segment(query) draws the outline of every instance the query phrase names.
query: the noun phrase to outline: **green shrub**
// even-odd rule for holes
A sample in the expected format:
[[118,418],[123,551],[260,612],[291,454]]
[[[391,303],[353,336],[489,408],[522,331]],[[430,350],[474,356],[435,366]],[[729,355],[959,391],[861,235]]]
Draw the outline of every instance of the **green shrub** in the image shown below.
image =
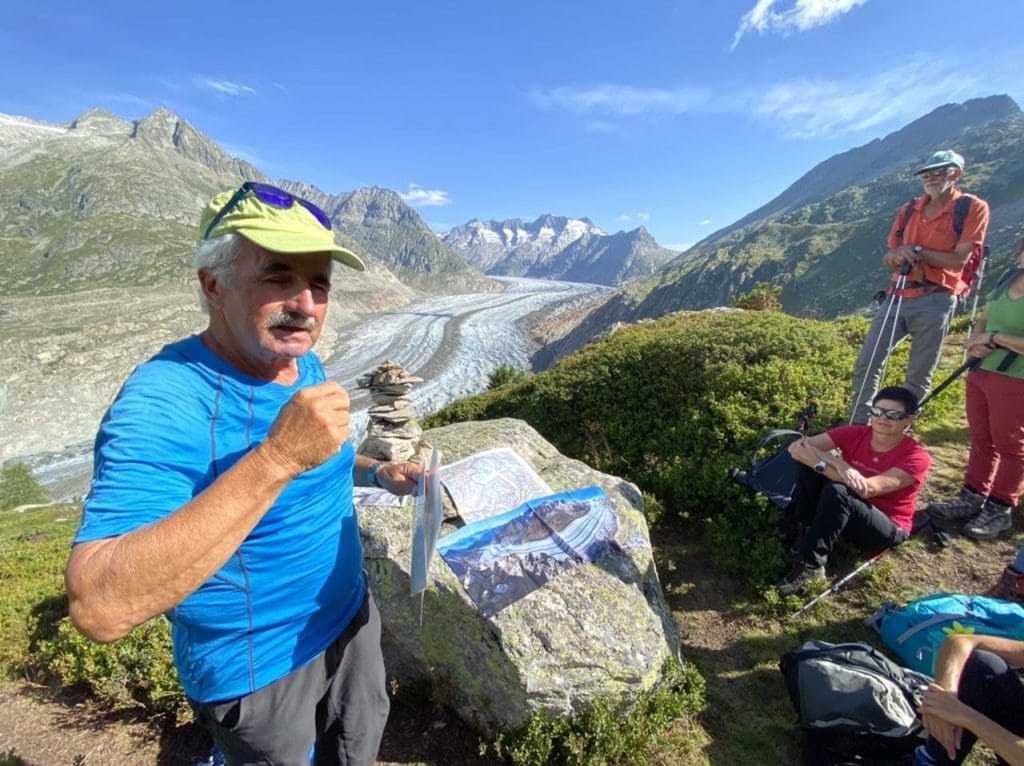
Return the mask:
[[599,766],[603,764],[646,765],[650,763],[652,749],[669,748],[677,755],[691,743],[677,739],[670,743],[664,741],[671,736],[673,727],[694,717],[704,709],[704,679],[693,666],[671,661],[666,666],[662,686],[629,706],[612,699],[596,702],[588,711],[572,717],[557,718],[539,714],[534,716],[520,729],[499,735],[493,744],[483,749],[492,748],[499,757],[506,757],[519,766],[541,766],[552,763],[568,766]]
[[161,617],[135,629],[128,637],[112,644],[95,644],[77,632],[67,618],[68,611],[63,576],[80,508],[64,504],[15,514],[0,514],[0,623],[0,673],[9,678],[23,676],[58,687],[79,688],[91,692],[97,700],[112,707],[143,706],[150,714],[185,713],[185,700],[172,663],[168,622]]
[[792,427],[808,396],[815,396],[820,408],[813,433],[844,420],[854,354],[867,324],[863,320],[834,324],[798,319],[776,312],[718,311],[680,313],[625,328],[603,341],[589,345],[551,369],[513,387],[461,400],[424,421],[430,427],[467,419],[517,417],[526,420],[566,455],[586,460],[600,470],[627,478],[658,497],[666,511],[665,518],[687,519],[694,530],[707,534],[714,556],[726,570],[757,584],[775,580],[783,563],[774,533],[775,513],[728,480],[731,467],[744,465],[756,440],[770,427]]
[[28,504],[40,504],[48,502],[48,495],[36,478],[27,464],[18,462],[4,466],[0,471],[0,511],[4,511]]
[[782,307],[779,297],[783,290],[782,286],[773,286],[768,282],[757,282],[750,292],[742,294],[732,300],[732,307],[748,310],[771,311],[779,311]]
[[488,382],[488,389],[492,390],[503,386],[512,383],[520,382],[526,378],[526,374],[508,364],[503,364],[498,367],[489,375]]
[[0,675],[11,679],[25,675],[31,645],[43,625],[51,625],[67,613],[63,584],[63,573],[68,557],[77,509],[71,506],[53,506],[19,513],[0,513]]
[[27,762],[20,757],[15,749],[10,749],[0,753],[0,766],[27,766]]
[[87,689],[96,699],[115,708],[141,706],[151,713],[188,717],[188,707],[172,660],[169,624],[164,618],[156,618],[136,628],[126,637],[112,644],[97,644],[86,638],[65,618],[59,624],[52,638],[40,640],[31,660],[41,668],[45,668],[49,680],[54,681],[65,687]]

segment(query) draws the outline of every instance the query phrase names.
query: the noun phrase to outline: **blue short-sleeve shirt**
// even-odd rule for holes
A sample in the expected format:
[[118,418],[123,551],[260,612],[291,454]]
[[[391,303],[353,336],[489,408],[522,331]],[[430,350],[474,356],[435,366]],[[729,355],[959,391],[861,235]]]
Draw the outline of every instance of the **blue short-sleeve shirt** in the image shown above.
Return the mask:
[[[166,614],[172,625],[174,659],[186,694],[198,703],[234,699],[262,688],[315,658],[343,631],[358,609],[365,595],[361,547],[352,499],[353,445],[348,441],[336,457],[292,480],[232,557],[213,577]],[[122,535],[163,518],[189,502],[264,438],[282,406],[300,389],[325,381],[324,369],[312,351],[298,360],[299,378],[291,387],[265,381],[241,373],[208,350],[196,335],[170,345],[133,372],[104,417],[94,447],[94,474],[75,543]]]

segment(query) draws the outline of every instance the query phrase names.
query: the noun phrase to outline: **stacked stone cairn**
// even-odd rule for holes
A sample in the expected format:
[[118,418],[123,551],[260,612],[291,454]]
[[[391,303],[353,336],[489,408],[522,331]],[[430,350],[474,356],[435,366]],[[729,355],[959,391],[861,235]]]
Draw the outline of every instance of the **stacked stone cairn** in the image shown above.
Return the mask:
[[409,374],[403,368],[387,359],[375,370],[360,377],[357,382],[357,388],[368,390],[373,403],[368,412],[369,420],[367,435],[359,450],[360,454],[377,460],[401,462],[420,458],[422,430],[417,421],[414,407],[408,396],[413,387],[424,379]]

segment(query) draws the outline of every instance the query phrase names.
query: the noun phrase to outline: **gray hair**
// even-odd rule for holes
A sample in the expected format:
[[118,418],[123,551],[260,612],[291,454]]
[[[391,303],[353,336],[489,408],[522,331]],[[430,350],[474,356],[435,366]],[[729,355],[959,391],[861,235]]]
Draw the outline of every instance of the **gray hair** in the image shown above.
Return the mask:
[[[244,251],[244,242],[242,237],[232,232],[201,242],[193,256],[193,264],[197,272],[204,271],[210,273],[219,283],[231,285],[235,261]],[[201,285],[198,289],[198,293],[200,308],[204,313],[209,314],[209,304]]]

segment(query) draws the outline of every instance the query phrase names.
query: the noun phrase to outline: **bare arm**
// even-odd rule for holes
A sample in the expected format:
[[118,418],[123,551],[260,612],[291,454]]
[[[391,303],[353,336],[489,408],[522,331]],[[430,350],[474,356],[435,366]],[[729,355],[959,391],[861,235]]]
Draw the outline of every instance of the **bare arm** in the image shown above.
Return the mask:
[[159,521],[116,537],[74,545],[65,575],[71,619],[86,636],[101,642],[117,640],[150,618],[171,609],[208,580],[231,557],[293,477],[330,459],[348,436],[348,395],[335,383],[325,383],[299,391],[279,413],[265,441],[242,458],[194,499]]
[[368,476],[369,469],[374,465],[378,465],[377,474],[377,481],[380,487],[396,495],[406,495],[415,493],[419,476],[423,472],[423,468],[419,464],[411,462],[395,463],[378,461],[363,455],[357,455],[354,470],[354,481],[357,486],[371,486]]
[[911,245],[901,245],[897,248],[888,250],[883,257],[883,264],[890,268],[898,268],[906,263],[913,265],[923,262],[940,269],[961,270],[976,246],[971,242],[964,242],[957,244],[952,252],[924,249],[916,254]]
[[923,721],[930,734],[943,745],[952,759],[960,744],[963,728],[969,729],[1010,764],[1024,764],[1024,740],[995,723],[977,711],[959,701],[956,691],[959,687],[960,677],[967,660],[975,649],[984,649],[999,656],[1012,666],[1024,666],[1024,642],[993,636],[956,634],[946,639],[941,646],[936,662],[935,683],[930,685],[924,696],[921,712]]

